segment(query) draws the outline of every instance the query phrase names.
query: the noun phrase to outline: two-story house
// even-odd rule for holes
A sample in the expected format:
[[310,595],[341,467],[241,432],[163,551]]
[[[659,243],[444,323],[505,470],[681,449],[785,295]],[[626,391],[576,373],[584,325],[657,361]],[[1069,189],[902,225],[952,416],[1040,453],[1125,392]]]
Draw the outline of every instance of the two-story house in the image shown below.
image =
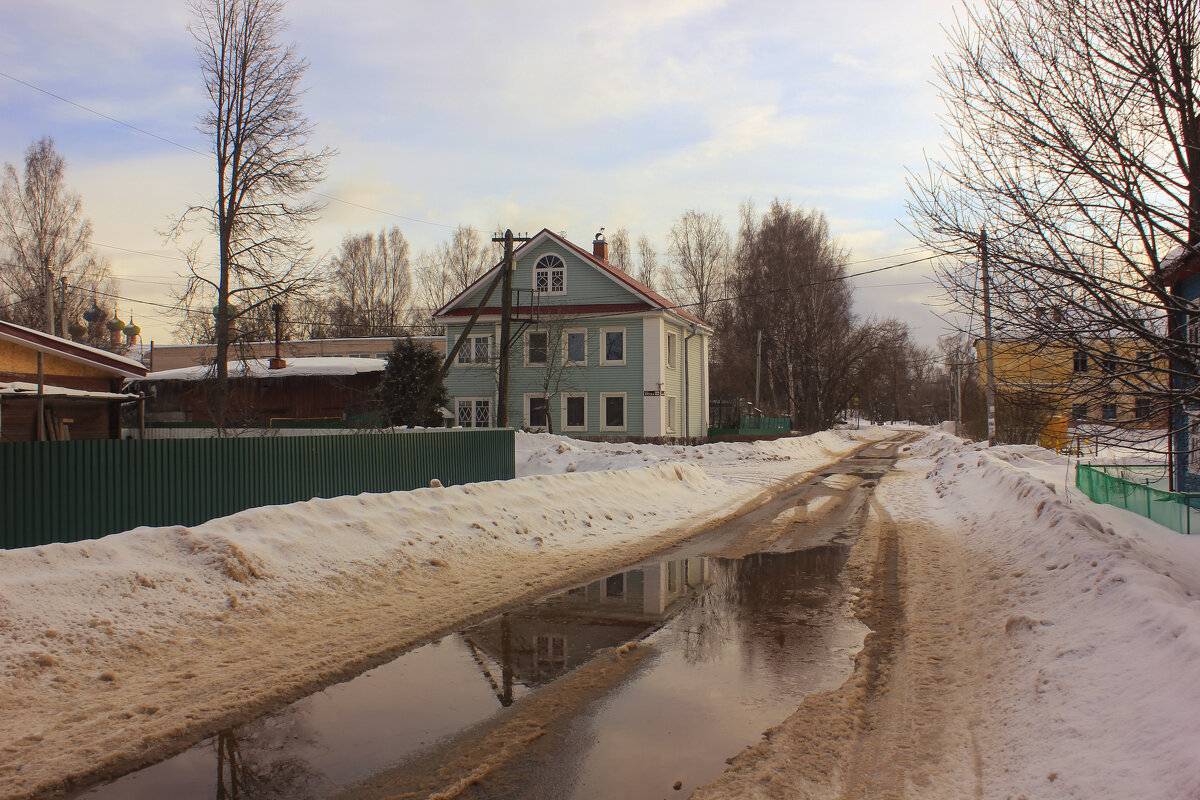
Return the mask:
[[[709,341],[713,328],[607,262],[607,242],[598,233],[590,253],[545,228],[514,251],[513,297],[508,408],[510,425],[589,438],[690,438],[704,436],[707,430]],[[465,427],[494,427],[496,420],[501,323],[501,294],[496,290],[460,350],[445,380],[456,424]],[[504,266],[499,263],[433,315],[436,322],[445,326],[447,351],[462,337],[468,321]]]

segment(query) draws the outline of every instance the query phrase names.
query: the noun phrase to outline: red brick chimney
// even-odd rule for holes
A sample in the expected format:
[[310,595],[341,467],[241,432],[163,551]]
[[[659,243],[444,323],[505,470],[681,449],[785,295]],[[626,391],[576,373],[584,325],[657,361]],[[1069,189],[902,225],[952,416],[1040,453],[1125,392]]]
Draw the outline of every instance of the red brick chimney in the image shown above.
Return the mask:
[[608,246],[603,233],[605,229],[602,227],[596,234],[593,243],[593,255],[597,258],[606,262],[608,259]]

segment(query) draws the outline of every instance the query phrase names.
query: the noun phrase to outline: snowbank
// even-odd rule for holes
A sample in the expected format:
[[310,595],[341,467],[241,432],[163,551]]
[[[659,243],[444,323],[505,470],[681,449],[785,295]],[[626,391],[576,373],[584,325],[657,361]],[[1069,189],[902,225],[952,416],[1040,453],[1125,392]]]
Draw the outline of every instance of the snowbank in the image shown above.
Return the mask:
[[[684,448],[586,443],[555,436],[518,434],[518,480],[331,499],[249,510],[193,527],[147,528],[78,543],[0,552],[0,796],[22,796],[96,771],[113,773],[170,753],[230,723],[377,663],[391,653],[474,616],[623,565],[681,538],[693,527],[730,512],[773,482],[829,463],[862,443],[849,431],[772,442]],[[879,439],[886,431],[863,432]]]
[[991,570],[979,590],[1008,598],[1009,608],[1004,618],[975,621],[1002,643],[985,696],[984,723],[977,726],[987,795],[1050,798],[1117,797],[1200,798],[1200,724],[1195,701],[1200,680],[1200,537],[1184,537],[1127,511],[1091,503],[1062,483],[1052,488],[1044,477],[1049,469],[1065,469],[1065,459],[1038,448],[999,447],[979,451],[947,435],[931,434],[911,448],[925,462],[927,490],[941,501],[930,503],[930,513],[949,529],[961,531],[968,558]]

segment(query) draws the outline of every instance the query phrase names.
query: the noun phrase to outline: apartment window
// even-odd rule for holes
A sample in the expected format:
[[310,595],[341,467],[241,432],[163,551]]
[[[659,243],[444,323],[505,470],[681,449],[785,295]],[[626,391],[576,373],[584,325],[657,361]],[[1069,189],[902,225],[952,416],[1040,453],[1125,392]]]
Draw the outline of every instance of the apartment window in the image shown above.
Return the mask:
[[492,428],[491,407],[491,398],[459,398],[456,402],[458,425],[465,428]]
[[562,430],[567,431],[582,431],[587,429],[587,394],[577,393],[563,395],[563,419]]
[[549,401],[545,396],[537,395],[525,395],[525,422],[528,427],[536,429],[547,429],[549,425]]
[[1075,350],[1073,357],[1073,371],[1077,373],[1088,371],[1088,358],[1087,353],[1081,350]]
[[667,368],[674,369],[677,365],[678,339],[678,335],[673,333],[668,333],[666,337],[666,364]]
[[1134,418],[1140,420],[1145,420],[1149,418],[1151,413],[1151,400],[1147,397],[1139,397],[1135,399],[1134,410]]
[[1088,405],[1085,403],[1077,403],[1072,406],[1072,415],[1073,419],[1080,420],[1088,419]]
[[671,432],[678,431],[678,398],[674,396],[667,396],[666,429]]
[[1110,352],[1102,354],[1101,359],[1101,369],[1107,374],[1115,374],[1118,370],[1118,359],[1115,353]]
[[565,362],[569,364],[586,365],[587,359],[587,329],[574,329],[565,331]]
[[484,335],[467,337],[459,351],[457,358],[457,363],[463,365],[478,365],[490,363],[491,336]]
[[544,331],[528,331],[525,338],[525,366],[546,365],[548,361],[548,348],[549,334]]
[[601,343],[601,365],[625,365],[626,359],[625,328],[602,328],[600,333]]
[[1106,403],[1101,405],[1101,417],[1105,420],[1116,420],[1118,416],[1117,411],[1117,405],[1114,403]]
[[543,255],[535,264],[534,287],[535,291],[545,293],[561,293],[565,291],[565,265],[561,258],[552,254]]
[[602,393],[601,398],[603,419],[602,430],[609,431],[626,431],[626,393]]

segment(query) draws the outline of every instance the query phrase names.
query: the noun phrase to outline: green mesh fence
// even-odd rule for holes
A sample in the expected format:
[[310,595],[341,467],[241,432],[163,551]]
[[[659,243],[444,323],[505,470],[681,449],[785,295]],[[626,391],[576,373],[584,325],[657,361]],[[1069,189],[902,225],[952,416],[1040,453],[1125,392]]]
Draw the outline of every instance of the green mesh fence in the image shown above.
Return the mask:
[[1154,465],[1078,465],[1076,472],[1076,486],[1095,502],[1109,504],[1135,512],[1182,534],[1200,533],[1200,493],[1171,492],[1157,487],[1166,481],[1165,467]]

